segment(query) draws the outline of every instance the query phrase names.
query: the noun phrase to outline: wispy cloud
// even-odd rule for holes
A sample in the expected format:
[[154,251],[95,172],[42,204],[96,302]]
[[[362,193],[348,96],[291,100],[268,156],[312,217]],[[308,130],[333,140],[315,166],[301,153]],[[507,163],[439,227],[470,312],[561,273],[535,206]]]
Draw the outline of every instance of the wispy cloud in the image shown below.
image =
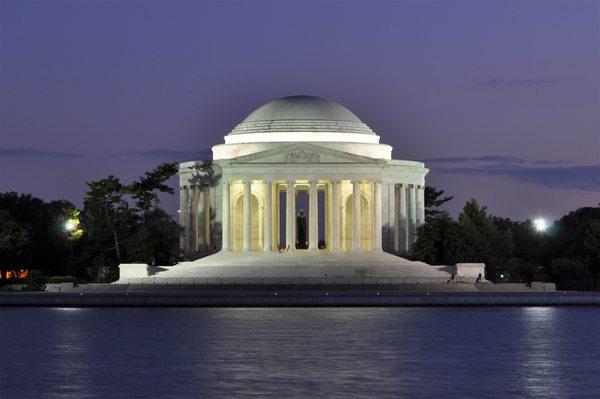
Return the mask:
[[44,150],[28,148],[12,148],[0,147],[0,157],[24,157],[47,158],[77,158],[83,156],[83,154],[48,150]]
[[499,87],[497,86],[518,87],[530,87],[539,86],[559,84],[559,81],[555,80],[533,79],[490,79],[481,84],[484,86]]
[[113,154],[113,156],[120,157],[129,156],[133,156],[156,159],[178,161],[204,160],[212,158],[212,153],[210,149],[196,150],[187,151],[164,148],[158,148],[160,149],[142,150],[133,150],[126,153]]
[[508,156],[492,155],[485,155],[487,156],[467,157],[443,157],[427,159],[421,162],[431,162],[454,163],[479,162],[497,162],[520,163],[527,163],[528,161],[524,159],[515,157]]
[[441,157],[428,159],[423,161],[436,173],[441,173],[506,177],[527,183],[550,188],[576,189],[586,191],[600,191],[600,165],[575,165],[571,162],[566,160],[550,160],[546,159],[530,161],[522,158],[497,155],[485,155],[487,156]]
[[533,162],[533,164],[541,166],[545,166],[564,165],[569,164],[572,162],[565,160],[538,160]]

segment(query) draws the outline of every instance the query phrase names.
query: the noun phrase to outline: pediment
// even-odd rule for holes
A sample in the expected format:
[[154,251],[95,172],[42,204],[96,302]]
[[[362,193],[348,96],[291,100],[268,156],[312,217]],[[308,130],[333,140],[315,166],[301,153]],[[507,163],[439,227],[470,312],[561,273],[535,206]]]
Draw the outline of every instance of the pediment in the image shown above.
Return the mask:
[[304,143],[296,143],[256,153],[229,159],[227,163],[251,163],[306,164],[349,163],[385,163],[384,160],[357,155],[342,151]]

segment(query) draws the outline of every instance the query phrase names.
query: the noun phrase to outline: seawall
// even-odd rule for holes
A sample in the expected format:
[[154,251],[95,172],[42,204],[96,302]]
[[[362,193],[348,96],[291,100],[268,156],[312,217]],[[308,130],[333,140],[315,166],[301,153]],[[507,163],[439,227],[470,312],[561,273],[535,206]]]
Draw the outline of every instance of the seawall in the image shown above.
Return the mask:
[[592,292],[530,292],[510,293],[488,292],[405,292],[365,291],[355,292],[333,291],[254,291],[202,291],[166,291],[162,292],[134,291],[100,292],[95,291],[50,293],[42,292],[0,293],[0,306],[91,307],[309,307],[338,306],[342,307],[379,306],[555,306],[600,305],[600,293]]

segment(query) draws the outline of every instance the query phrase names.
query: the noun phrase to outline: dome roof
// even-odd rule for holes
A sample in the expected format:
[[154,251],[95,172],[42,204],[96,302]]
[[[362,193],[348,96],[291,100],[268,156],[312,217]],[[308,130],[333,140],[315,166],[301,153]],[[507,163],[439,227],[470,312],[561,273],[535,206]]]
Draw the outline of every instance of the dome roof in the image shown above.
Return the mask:
[[310,133],[351,133],[376,135],[373,131],[349,110],[336,102],[315,96],[298,95],[278,99],[265,104],[254,111],[241,123],[237,125],[230,135],[262,133],[291,133],[295,132]]

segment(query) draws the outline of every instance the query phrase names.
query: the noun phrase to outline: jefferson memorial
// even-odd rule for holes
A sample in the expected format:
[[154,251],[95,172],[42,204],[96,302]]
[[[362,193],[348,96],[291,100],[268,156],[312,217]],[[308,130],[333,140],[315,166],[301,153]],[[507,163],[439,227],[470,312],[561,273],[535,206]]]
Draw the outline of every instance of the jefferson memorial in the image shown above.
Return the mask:
[[[380,142],[380,137],[347,108],[333,101],[313,96],[291,96],[269,102],[255,110],[225,136],[224,143],[212,147],[212,160],[198,160],[181,163],[179,168],[181,248],[187,260],[171,267],[149,267],[137,265],[121,265],[121,280],[133,277],[256,277],[282,276],[295,277],[365,277],[424,276],[447,277],[461,272],[457,266],[433,266],[400,257],[409,253],[416,236],[417,227],[425,222],[424,187],[428,170],[422,162],[392,159],[392,146]],[[471,275],[484,269],[482,265],[470,271]]]

